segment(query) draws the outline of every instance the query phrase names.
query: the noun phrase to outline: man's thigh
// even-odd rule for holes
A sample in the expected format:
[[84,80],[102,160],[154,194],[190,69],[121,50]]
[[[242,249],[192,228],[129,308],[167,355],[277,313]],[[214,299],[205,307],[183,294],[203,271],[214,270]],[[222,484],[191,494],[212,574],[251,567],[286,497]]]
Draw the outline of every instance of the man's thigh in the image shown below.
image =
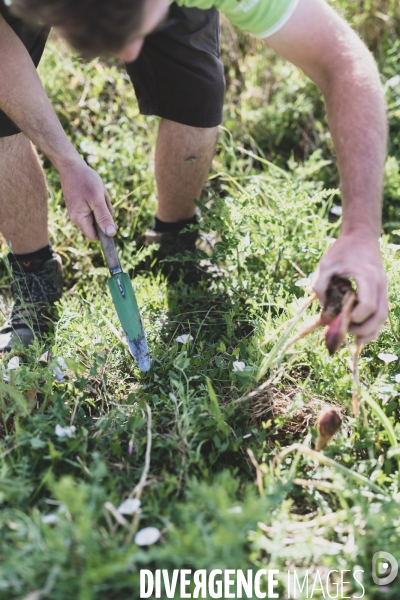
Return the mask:
[[[31,57],[34,64],[37,68],[45,46],[49,31],[47,28],[39,27],[28,25],[21,20],[11,15],[2,0],[0,0],[0,13],[24,44]],[[4,112],[0,110],[0,138],[14,135],[20,133],[20,129],[10,120]]]
[[154,115],[190,126],[203,128],[214,127],[221,123],[225,87],[222,63],[219,58],[219,12],[214,8],[203,10],[181,7],[172,3],[169,18],[176,18],[176,23],[164,31],[148,36],[138,59],[125,66],[134,86],[141,114]]

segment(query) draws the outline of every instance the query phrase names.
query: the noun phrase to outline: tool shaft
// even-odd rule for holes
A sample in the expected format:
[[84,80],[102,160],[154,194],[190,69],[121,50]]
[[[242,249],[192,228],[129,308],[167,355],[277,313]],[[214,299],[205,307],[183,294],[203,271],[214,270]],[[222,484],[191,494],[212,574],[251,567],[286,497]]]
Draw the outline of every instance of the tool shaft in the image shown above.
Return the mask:
[[100,242],[102,247],[106,262],[111,274],[122,271],[121,267],[116,250],[114,241],[112,237],[109,237],[103,233],[97,223],[95,225]]

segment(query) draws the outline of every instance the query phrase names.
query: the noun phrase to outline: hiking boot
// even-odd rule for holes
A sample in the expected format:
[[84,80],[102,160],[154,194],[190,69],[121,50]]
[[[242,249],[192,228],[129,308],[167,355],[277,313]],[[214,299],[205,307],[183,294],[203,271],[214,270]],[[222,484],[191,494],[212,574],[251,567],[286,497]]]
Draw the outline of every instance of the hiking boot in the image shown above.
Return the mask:
[[192,283],[197,282],[200,278],[202,273],[199,267],[198,252],[196,246],[196,242],[199,236],[198,230],[192,231],[174,231],[160,232],[150,229],[145,232],[142,236],[143,245],[147,246],[158,245],[158,247],[146,261],[145,266],[148,270],[156,258],[156,264],[169,279],[171,281],[177,281],[181,275],[184,283]]
[[54,253],[51,259],[45,260],[38,259],[32,260],[28,263],[21,263],[14,260],[11,264],[12,279],[11,288],[14,298],[10,319],[0,328],[0,352],[9,352],[15,344],[20,343],[25,347],[29,346],[35,337],[40,337],[51,330],[54,303],[62,297],[62,268],[60,256]]

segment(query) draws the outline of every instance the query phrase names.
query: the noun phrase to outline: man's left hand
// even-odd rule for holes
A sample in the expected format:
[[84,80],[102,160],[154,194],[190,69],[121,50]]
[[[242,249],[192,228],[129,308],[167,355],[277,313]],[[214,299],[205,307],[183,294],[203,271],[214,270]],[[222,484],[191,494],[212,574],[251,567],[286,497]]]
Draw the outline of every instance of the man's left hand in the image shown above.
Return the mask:
[[320,262],[313,284],[314,289],[321,304],[324,305],[326,291],[333,274],[346,278],[354,278],[357,285],[358,303],[352,313],[352,322],[349,332],[357,335],[357,343],[365,343],[377,337],[388,314],[387,279],[383,267],[378,240],[366,237],[364,232],[344,235],[343,233],[330,248]]

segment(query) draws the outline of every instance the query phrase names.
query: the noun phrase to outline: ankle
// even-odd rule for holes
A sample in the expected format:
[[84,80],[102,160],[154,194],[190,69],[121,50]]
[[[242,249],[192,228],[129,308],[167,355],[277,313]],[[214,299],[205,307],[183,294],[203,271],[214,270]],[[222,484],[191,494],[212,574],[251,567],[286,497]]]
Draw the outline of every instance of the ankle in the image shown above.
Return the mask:
[[193,217],[186,219],[174,222],[167,222],[163,221],[156,216],[153,223],[152,230],[158,233],[178,233],[186,227],[190,225],[198,225],[198,218],[196,214]]
[[51,259],[53,255],[52,248],[51,244],[48,245],[36,251],[29,253],[21,254],[11,253],[13,252],[8,253],[7,257],[11,265],[18,263],[19,267],[28,272],[34,270],[37,265]]

